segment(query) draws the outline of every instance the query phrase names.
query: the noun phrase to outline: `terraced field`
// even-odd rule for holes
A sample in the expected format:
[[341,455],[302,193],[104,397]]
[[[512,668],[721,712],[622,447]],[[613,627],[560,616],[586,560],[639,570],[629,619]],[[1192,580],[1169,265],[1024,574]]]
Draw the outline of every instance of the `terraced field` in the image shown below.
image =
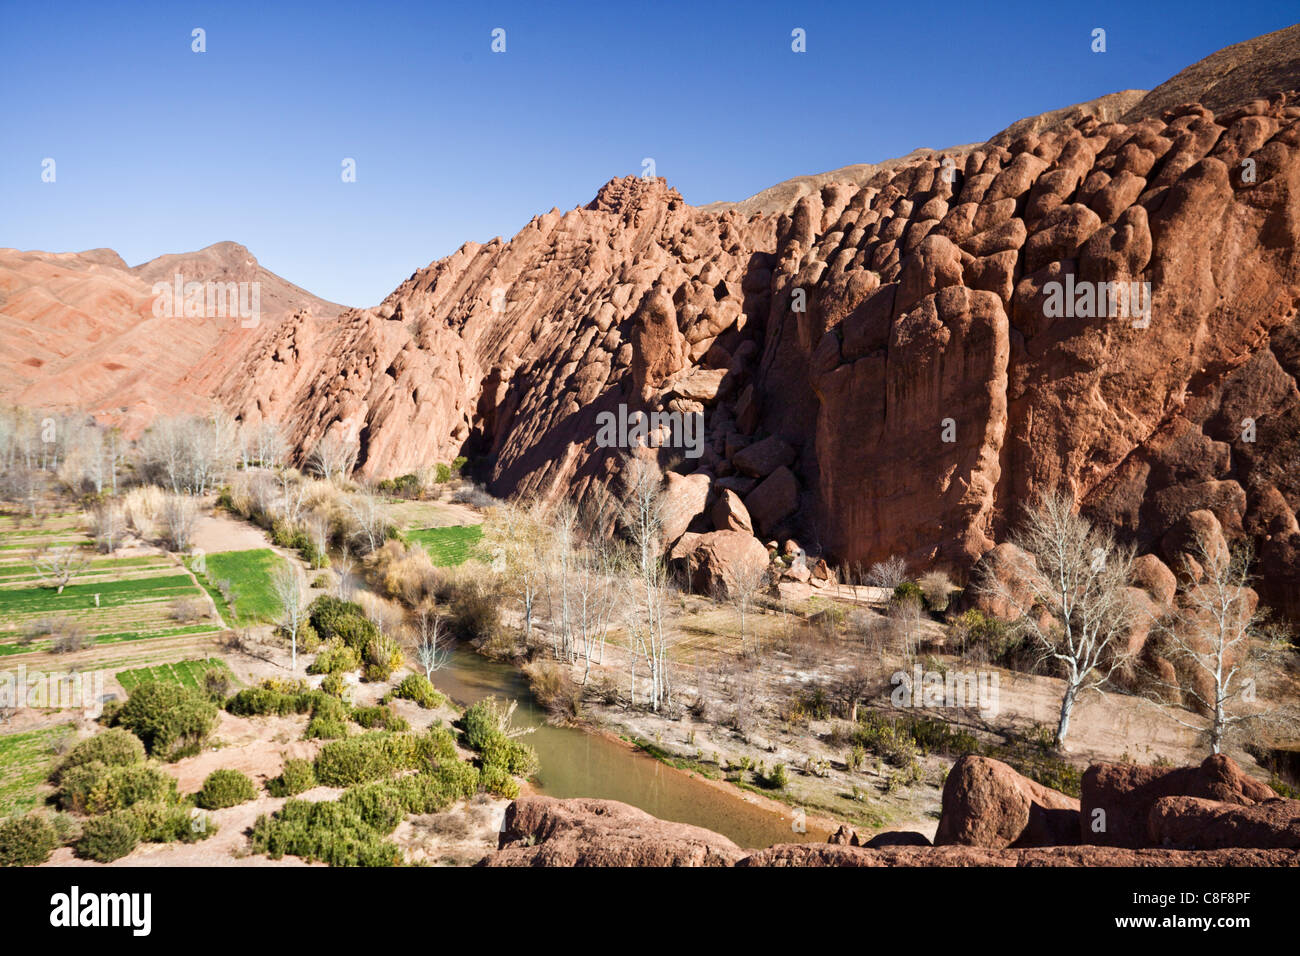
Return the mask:
[[[226,617],[241,625],[269,622],[280,608],[271,585],[272,574],[285,560],[268,548],[250,550],[224,552],[206,555],[202,568],[194,568],[205,588]],[[233,609],[221,593],[221,582],[228,582],[233,599]]]
[[404,532],[404,537],[411,542],[420,544],[428,553],[434,565],[447,567],[460,565],[472,557],[478,556],[478,545],[483,536],[482,526],[478,524],[411,529]]
[[26,811],[41,802],[41,791],[55,760],[55,747],[65,738],[71,739],[76,730],[69,724],[24,732],[0,735],[0,818],[10,813]]
[[[194,598],[207,602],[191,576],[169,556],[161,553],[109,558],[95,555],[90,538],[80,528],[82,517],[76,513],[52,517],[36,528],[20,525],[13,515],[0,516],[0,658],[51,651],[52,640],[37,633],[39,623],[76,621],[83,625],[94,647],[135,641],[217,634],[222,629],[219,621],[182,622],[173,618],[172,607],[178,600]],[[31,551],[44,544],[79,548],[90,564],[59,593],[32,567]]]
[[128,694],[142,683],[150,682],[173,683],[196,689],[202,688],[204,674],[213,668],[224,671],[233,684],[235,679],[225,662],[219,658],[208,658],[203,660],[186,660],[154,666],[121,671],[116,676],[119,683]]

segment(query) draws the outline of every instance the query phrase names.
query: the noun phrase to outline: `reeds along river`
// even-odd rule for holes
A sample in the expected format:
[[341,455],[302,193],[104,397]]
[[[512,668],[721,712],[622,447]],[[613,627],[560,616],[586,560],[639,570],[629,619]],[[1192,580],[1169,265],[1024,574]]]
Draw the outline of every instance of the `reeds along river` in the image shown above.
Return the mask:
[[537,750],[541,768],[533,784],[536,792],[558,798],[582,797],[615,800],[637,807],[663,819],[700,826],[726,836],[742,847],[764,847],[779,843],[825,841],[827,834],[810,826],[805,834],[794,831],[795,809],[778,812],[749,803],[739,792],[731,792],[668,766],[650,756],[604,736],[572,728],[546,725],[546,714],[535,702],[524,677],[512,666],[488,660],[464,648],[456,648],[447,665],[434,674],[434,685],[460,705],[467,705],[489,696],[519,702],[512,722],[514,726],[536,726],[536,730],[522,739]]

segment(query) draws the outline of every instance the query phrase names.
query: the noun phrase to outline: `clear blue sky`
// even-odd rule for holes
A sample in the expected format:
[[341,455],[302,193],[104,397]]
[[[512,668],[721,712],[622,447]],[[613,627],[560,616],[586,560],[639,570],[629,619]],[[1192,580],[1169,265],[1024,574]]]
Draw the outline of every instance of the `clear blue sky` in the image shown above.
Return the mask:
[[[644,156],[692,203],[739,199],[792,176],[985,138],[1019,118],[1126,88],[1150,88],[1216,49],[1295,22],[1295,2],[1259,3],[867,3],[452,3],[213,3],[0,2],[0,246],[65,251],[111,246],[131,264],[229,239],[246,244],[268,268],[319,295],[351,305],[374,305],[409,274],[467,241],[511,236],[536,213],[583,204],[611,177],[639,173]],[[1108,52],[1089,51],[1092,28],[1107,29]],[[193,27],[206,29],[207,53],[190,52]],[[343,158],[357,160],[357,183],[340,182]],[[494,27],[506,29],[506,54],[489,51]],[[807,30],[807,53],[790,51],[794,27]],[[57,183],[41,183],[41,161],[57,162]]]

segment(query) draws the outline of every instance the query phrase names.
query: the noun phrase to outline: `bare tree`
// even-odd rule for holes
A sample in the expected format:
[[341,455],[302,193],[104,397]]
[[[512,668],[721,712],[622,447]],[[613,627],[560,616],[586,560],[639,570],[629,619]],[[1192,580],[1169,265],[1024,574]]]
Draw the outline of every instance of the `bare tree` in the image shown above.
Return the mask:
[[635,662],[638,655],[646,660],[649,671],[648,706],[657,712],[672,702],[672,687],[666,630],[664,623],[664,593],[667,585],[665,565],[662,559],[665,512],[659,469],[653,464],[639,457],[625,456],[624,461],[623,496],[618,505],[618,519],[631,542],[640,593],[638,602],[629,605],[626,619],[630,638],[632,698],[635,702]]
[[100,552],[107,553],[113,552],[126,532],[126,519],[124,510],[121,504],[111,501],[98,503],[90,513],[91,533]]
[[1083,692],[1101,689],[1114,671],[1128,661],[1122,638],[1129,628],[1134,612],[1125,590],[1131,577],[1133,551],[1118,546],[1109,531],[1095,528],[1074,510],[1072,498],[1061,494],[1048,494],[1032,507],[1011,542],[1037,558],[1036,571],[1006,579],[985,572],[978,587],[1020,613],[1014,625],[1033,640],[1041,652],[1039,663],[1053,662],[1066,680],[1054,742],[1060,748],[1066,739],[1074,705]]
[[417,637],[416,656],[418,662],[424,670],[426,678],[431,681],[433,673],[442,668],[449,661],[451,650],[446,644],[441,620],[431,608],[422,607],[416,615],[416,633]]
[[1220,544],[1213,545],[1198,534],[1186,566],[1191,579],[1193,559],[1201,568],[1200,580],[1186,587],[1172,613],[1156,624],[1156,631],[1163,645],[1162,652],[1184,676],[1182,683],[1156,682],[1163,689],[1186,695],[1198,711],[1210,717],[1208,729],[1170,714],[1177,723],[1206,730],[1212,754],[1220,754],[1226,734],[1239,723],[1266,721],[1271,714],[1258,707],[1247,709],[1244,705],[1254,703],[1256,675],[1266,637],[1260,627],[1261,618],[1251,584],[1250,569],[1253,553],[1247,544],[1225,553]]
[[765,558],[761,559],[756,556],[739,562],[733,567],[730,579],[726,584],[725,593],[726,598],[738,615],[742,651],[747,647],[746,620],[758,596],[771,580],[771,565]]
[[340,555],[333,568],[338,576],[337,589],[337,596],[342,600],[352,601],[356,588],[355,560],[347,546],[344,545]]
[[298,635],[307,616],[306,610],[301,601],[299,577],[295,568],[287,562],[281,562],[271,576],[271,587],[276,599],[278,608],[276,622],[281,630],[290,639],[291,653],[291,671],[296,673],[296,655]]
[[77,548],[69,546],[52,547],[43,546],[32,553],[32,561],[35,571],[57,588],[57,594],[62,594],[65,587],[74,577],[88,567],[89,561]]
[[199,507],[194,499],[182,494],[172,494],[165,497],[161,510],[161,521],[164,541],[169,550],[176,552],[186,551],[190,549],[193,534],[199,518]]
[[319,476],[327,480],[345,479],[354,466],[358,452],[357,442],[342,439],[334,432],[329,432],[317,443],[309,457],[309,465]]
[[368,491],[348,496],[345,500],[345,505],[355,524],[352,534],[364,553],[369,554],[382,546],[387,536],[388,526],[387,514],[381,499]]
[[884,561],[873,564],[866,577],[866,585],[887,588],[892,590],[907,580],[907,564],[901,556],[893,555]]

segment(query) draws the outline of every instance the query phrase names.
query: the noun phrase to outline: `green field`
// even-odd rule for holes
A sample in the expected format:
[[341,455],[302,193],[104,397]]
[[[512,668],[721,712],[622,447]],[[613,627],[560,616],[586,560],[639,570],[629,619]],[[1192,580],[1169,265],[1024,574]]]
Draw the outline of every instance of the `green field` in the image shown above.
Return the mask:
[[32,731],[0,735],[0,816],[28,810],[41,802],[40,787],[48,777],[55,759],[54,748],[64,737],[71,739],[76,733],[72,724]]
[[224,670],[233,683],[234,678],[225,662],[218,658],[210,658],[203,660],[188,660],[154,666],[121,671],[115,677],[128,694],[137,686],[146,682],[174,683],[195,689],[201,688],[204,673],[211,669]]
[[[244,551],[222,552],[205,555],[205,569],[202,575],[208,590],[220,607],[224,603],[218,588],[220,582],[229,581],[234,593],[233,619],[236,624],[245,625],[272,620],[280,608],[271,586],[271,577],[277,567],[284,562],[272,549],[255,549]],[[229,618],[232,609],[227,607],[226,612]]]
[[412,529],[405,532],[404,537],[409,541],[424,546],[434,565],[447,567],[460,565],[472,557],[479,557],[477,547],[483,536],[482,525],[455,525],[435,528]]
[[[165,554],[112,558],[96,554],[82,525],[85,518],[77,513],[50,517],[35,527],[11,515],[0,515],[0,658],[49,651],[53,643],[45,637],[23,642],[33,625],[44,620],[77,620],[94,645],[217,633],[222,625],[216,621],[185,624],[174,619],[170,611],[177,600],[202,598],[202,592],[172,557]],[[55,587],[47,586],[32,566],[31,551],[42,545],[78,547],[90,563],[59,594]]]

